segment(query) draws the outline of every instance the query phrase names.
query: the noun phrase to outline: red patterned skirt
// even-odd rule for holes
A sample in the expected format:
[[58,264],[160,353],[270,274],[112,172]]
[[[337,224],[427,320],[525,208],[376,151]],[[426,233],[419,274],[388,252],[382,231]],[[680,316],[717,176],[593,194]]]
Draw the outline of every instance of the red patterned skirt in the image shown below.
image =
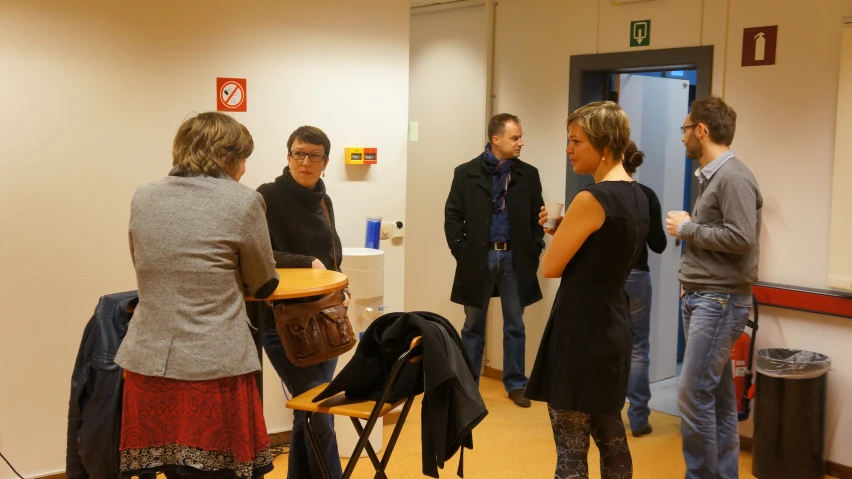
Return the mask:
[[203,381],[189,381],[146,376],[127,371],[124,388],[120,452],[120,467],[124,478],[150,472],[176,472],[181,473],[214,472],[216,477],[228,476],[244,479],[268,473],[273,467],[262,407],[254,374]]

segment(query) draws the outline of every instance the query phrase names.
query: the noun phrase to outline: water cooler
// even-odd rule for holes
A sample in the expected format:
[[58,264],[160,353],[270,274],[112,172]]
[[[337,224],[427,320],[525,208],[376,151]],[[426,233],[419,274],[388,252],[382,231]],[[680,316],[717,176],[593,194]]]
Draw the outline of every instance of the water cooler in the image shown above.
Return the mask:
[[[383,305],[384,283],[384,251],[370,248],[352,248],[344,247],[341,270],[349,278],[349,286],[352,296],[348,309],[348,315],[356,336],[365,331],[371,321],[380,315],[380,309]],[[340,457],[349,458],[357,443],[358,435],[349,417],[335,416],[335,427]],[[380,417],[370,435],[370,444],[377,453],[382,449],[382,431],[383,421]],[[335,376],[344,368],[357,348],[357,346],[338,358]],[[360,454],[362,458],[367,456],[366,450]],[[366,421],[362,421],[362,425],[366,425]]]

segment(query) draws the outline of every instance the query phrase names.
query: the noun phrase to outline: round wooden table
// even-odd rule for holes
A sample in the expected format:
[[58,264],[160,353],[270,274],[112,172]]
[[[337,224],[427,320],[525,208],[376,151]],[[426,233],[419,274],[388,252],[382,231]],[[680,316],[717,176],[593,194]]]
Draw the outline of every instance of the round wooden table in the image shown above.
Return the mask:
[[[280,277],[279,285],[271,296],[264,300],[275,300],[299,298],[325,294],[342,289],[348,285],[348,279],[343,273],[327,270],[297,268],[299,269],[276,269]],[[257,299],[246,295],[246,301],[258,301]]]
[[264,322],[264,309],[269,309],[262,301],[269,301],[299,298],[321,295],[341,290],[347,286],[349,282],[347,277],[342,273],[328,270],[297,268],[289,268],[285,269],[277,269],[280,278],[278,287],[270,297],[260,300],[251,296],[245,296],[246,310],[252,326],[256,329],[253,333],[262,369],[256,375],[257,383],[262,401],[263,395],[263,385],[262,376],[263,372],[262,335],[265,327]]

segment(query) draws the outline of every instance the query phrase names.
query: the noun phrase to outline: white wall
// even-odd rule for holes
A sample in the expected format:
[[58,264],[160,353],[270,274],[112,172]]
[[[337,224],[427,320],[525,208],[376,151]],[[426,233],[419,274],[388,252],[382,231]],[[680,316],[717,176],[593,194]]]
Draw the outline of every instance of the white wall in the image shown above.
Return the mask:
[[[179,124],[190,113],[215,109],[215,77],[248,78],[248,112],[234,114],[253,134],[256,145],[243,182],[252,188],[272,179],[284,168],[288,133],[304,123],[323,127],[333,142],[326,183],[336,207],[338,226],[344,245],[363,246],[365,214],[404,219],[405,208],[409,12],[407,3],[396,0],[257,1],[237,4],[220,1],[146,2],[4,0],[0,5],[0,90],[5,92],[0,114],[0,217],[0,308],[0,449],[25,477],[64,469],[67,405],[71,372],[83,328],[102,294],[135,289],[135,278],[128,252],[126,231],[130,197],[138,184],[164,176],[170,168],[171,141]],[[395,310],[403,307],[403,302],[404,247],[387,243],[385,302]],[[266,376],[269,430],[287,429],[290,418],[284,411],[274,374]],[[342,165],[342,148],[349,145],[378,147],[380,164],[367,167]],[[14,477],[8,468],[0,467],[0,478]]]
[[463,307],[449,301],[456,264],[448,249],[443,229],[444,207],[453,177],[454,168],[480,154],[486,142],[486,25],[485,6],[468,7],[411,15],[410,72],[410,120],[418,122],[419,140],[409,143],[407,179],[407,243],[405,286],[405,310],[427,310],[446,316],[460,331],[464,321]]
[[[810,2],[805,9],[797,0],[776,0],[683,2],[679,0],[663,0],[616,6],[604,0],[576,0],[570,3],[541,0],[500,0],[497,12],[496,110],[518,113],[524,123],[526,145],[523,157],[546,173],[542,175],[545,199],[563,197],[570,55],[629,50],[629,23],[634,20],[652,19],[651,48],[715,45],[712,92],[722,95],[738,111],[738,127],[733,147],[754,172],[760,184],[765,201],[761,249],[760,278],[764,281],[825,288],[827,275],[830,201],[842,17],[852,14],[852,1]],[[852,321],[763,307],[757,347],[785,347],[811,349],[832,356],[835,366],[829,377],[828,434],[828,460],[852,466],[852,411],[840,407],[852,391],[852,356],[847,345],[852,343]],[[740,67],[743,28],[779,24],[778,65],[766,67]],[[555,294],[556,281],[545,281],[545,300],[526,313],[529,366]],[[747,424],[741,432],[751,434]]]

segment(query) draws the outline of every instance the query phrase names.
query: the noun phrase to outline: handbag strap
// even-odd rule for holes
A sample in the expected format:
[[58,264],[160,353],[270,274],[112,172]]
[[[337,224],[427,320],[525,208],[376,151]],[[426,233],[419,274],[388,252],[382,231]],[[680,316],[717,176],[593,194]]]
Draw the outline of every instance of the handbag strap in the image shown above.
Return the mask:
[[331,221],[328,208],[326,204],[325,198],[323,198],[321,202],[322,207],[331,232],[331,243],[334,263],[335,271],[338,271],[338,265],[334,237],[334,228]]

